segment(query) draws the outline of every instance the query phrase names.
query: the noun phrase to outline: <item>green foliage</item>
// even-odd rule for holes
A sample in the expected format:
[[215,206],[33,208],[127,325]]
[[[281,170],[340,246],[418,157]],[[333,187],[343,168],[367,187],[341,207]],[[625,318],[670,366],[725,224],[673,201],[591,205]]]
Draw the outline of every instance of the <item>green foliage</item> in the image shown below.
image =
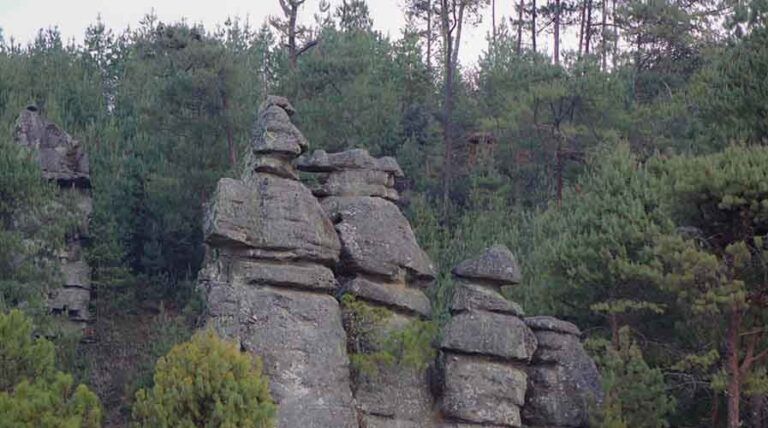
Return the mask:
[[709,65],[701,71],[693,85],[693,92],[700,107],[700,114],[709,131],[708,137],[718,141],[721,148],[725,143],[746,141],[757,144],[766,144],[768,140],[768,114],[764,106],[764,101],[768,95],[768,83],[764,77],[768,72],[768,28],[758,27],[743,39],[714,57]]
[[602,375],[605,394],[605,401],[601,410],[596,415],[596,426],[603,428],[635,427],[642,428],[662,428],[670,426],[667,419],[675,408],[675,400],[668,395],[663,374],[660,369],[650,367],[644,359],[638,344],[631,337],[629,327],[623,327],[619,334],[619,342],[614,345],[606,341],[595,339],[588,342],[588,347],[594,354]]
[[273,427],[276,408],[269,394],[268,381],[262,376],[261,361],[239,351],[236,344],[221,340],[212,330],[197,334],[188,342],[176,346],[157,363],[154,379],[154,387],[137,391],[133,414],[138,426],[155,427]]
[[57,372],[51,379],[32,383],[26,380],[17,385],[11,393],[0,393],[0,414],[4,415],[0,423],[0,427],[25,427],[64,428],[96,428],[101,426],[101,409],[98,397],[85,386],[81,384],[74,388],[72,376]]
[[533,258],[548,274],[532,285],[551,301],[551,310],[587,321],[591,318],[590,307],[604,313],[620,314],[631,311],[651,309],[650,313],[657,313],[661,307],[657,288],[649,281],[654,271],[654,239],[672,231],[672,224],[659,209],[660,197],[653,184],[652,176],[630,151],[628,146],[622,145],[593,158],[590,171],[579,180],[578,186],[565,194],[561,205],[551,207],[536,219],[537,246]]
[[58,272],[55,262],[55,252],[63,242],[65,232],[70,223],[63,205],[59,202],[55,187],[44,181],[33,155],[29,151],[14,144],[7,138],[0,137],[0,310],[23,306],[27,312],[39,314],[43,311],[43,301],[47,292],[54,286]]
[[33,326],[31,320],[18,310],[13,310],[6,314],[0,315],[0,356],[0,390],[7,392],[23,380],[33,380],[39,378],[49,378],[55,370],[55,353],[53,344],[45,338],[33,338]]
[[83,385],[74,386],[72,376],[56,371],[55,366],[54,344],[43,338],[34,338],[32,321],[19,310],[13,310],[7,314],[0,314],[0,412],[3,416],[0,420],[0,427],[16,427],[87,428],[100,426],[101,408],[98,397]]
[[401,365],[422,371],[437,355],[433,344],[438,332],[438,324],[432,321],[412,320],[403,325],[390,325],[394,315],[387,309],[369,304],[357,299],[352,294],[345,294],[342,298],[344,325],[347,332],[350,360],[353,370],[367,376],[377,376],[381,366]]

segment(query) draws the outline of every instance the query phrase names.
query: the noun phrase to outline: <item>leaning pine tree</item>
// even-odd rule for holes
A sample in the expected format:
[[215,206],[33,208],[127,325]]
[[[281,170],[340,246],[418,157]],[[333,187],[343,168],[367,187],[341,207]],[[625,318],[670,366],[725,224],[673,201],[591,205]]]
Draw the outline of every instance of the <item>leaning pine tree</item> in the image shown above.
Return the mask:
[[132,416],[140,427],[242,427],[265,428],[273,427],[276,408],[270,396],[267,379],[263,375],[260,361],[239,351],[235,344],[222,340],[212,331],[197,333],[190,341],[176,346],[165,356],[158,361],[154,376],[154,385],[151,390],[138,390]]

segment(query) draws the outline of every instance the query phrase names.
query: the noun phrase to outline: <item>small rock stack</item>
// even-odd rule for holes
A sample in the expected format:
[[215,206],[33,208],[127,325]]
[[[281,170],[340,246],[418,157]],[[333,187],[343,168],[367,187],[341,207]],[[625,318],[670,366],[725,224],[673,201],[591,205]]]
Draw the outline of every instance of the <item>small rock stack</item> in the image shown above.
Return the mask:
[[537,346],[537,338],[521,318],[523,314],[521,308],[501,295],[501,287],[517,284],[521,279],[520,270],[512,253],[505,246],[494,246],[485,250],[479,257],[465,261],[456,266],[452,271],[456,280],[455,290],[450,306],[452,316],[443,331],[440,362],[441,372],[440,410],[446,421],[442,426],[447,427],[518,427],[522,426],[521,409],[525,403],[527,384],[527,366],[533,357]]
[[[318,182],[313,188],[313,193],[320,198],[323,207],[332,219],[341,242],[341,259],[336,268],[337,281],[341,284],[343,293],[349,293],[369,307],[385,311],[387,315],[374,334],[381,337],[405,327],[413,321],[428,318],[431,313],[430,302],[424,292],[432,283],[435,277],[433,264],[418,244],[408,221],[393,202],[399,198],[394,186],[395,177],[402,177],[402,172],[393,157],[373,158],[364,150],[352,150],[331,155],[320,150],[298,162],[299,170],[319,173]],[[432,414],[433,400],[430,393],[426,370],[401,364],[381,364],[374,373],[354,372],[353,386],[362,427],[424,427],[433,425]],[[360,337],[347,325],[350,352],[359,352]],[[350,319],[351,314],[345,312],[345,319]],[[372,353],[378,349],[366,349]]]
[[77,219],[77,227],[68,233],[64,248],[59,255],[62,278],[62,287],[51,291],[48,302],[49,309],[54,313],[66,316],[69,321],[83,330],[91,319],[90,305],[92,290],[90,267],[84,259],[83,248],[89,237],[88,228],[92,207],[89,161],[88,157],[80,143],[55,124],[42,117],[36,107],[30,106],[20,113],[15,126],[15,142],[34,151],[45,179],[57,183],[65,201],[73,204],[72,208]]
[[538,348],[534,354],[532,364],[528,369],[529,383],[529,390],[523,414],[524,420],[528,427],[589,427],[589,409],[602,402],[602,393],[599,373],[594,363],[585,352],[580,342],[580,331],[574,324],[551,317],[539,316],[527,318],[525,322],[534,332],[538,341]]
[[258,120],[253,132],[248,161],[242,180],[220,179],[205,219],[204,234],[207,250],[206,260],[197,282],[207,297],[208,310],[207,322],[223,335],[239,341],[241,348],[262,358],[273,397],[278,405],[278,426],[283,428],[304,427],[358,427],[350,386],[346,339],[341,320],[340,306],[333,296],[337,286],[332,269],[339,260],[340,244],[333,225],[311,192],[298,181],[291,162],[307,149],[307,141],[289,119],[294,110],[285,98],[270,96],[261,107]]

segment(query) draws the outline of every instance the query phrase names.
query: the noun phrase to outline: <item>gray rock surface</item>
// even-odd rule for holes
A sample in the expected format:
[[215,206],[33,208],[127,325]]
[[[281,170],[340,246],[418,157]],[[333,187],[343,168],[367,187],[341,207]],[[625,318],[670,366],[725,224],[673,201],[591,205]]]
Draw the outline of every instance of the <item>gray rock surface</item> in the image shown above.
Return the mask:
[[533,331],[549,331],[578,336],[582,335],[579,329],[575,324],[565,321],[549,316],[536,316],[525,318],[525,322]]
[[524,311],[520,305],[502,296],[495,288],[482,284],[475,284],[459,279],[455,285],[450,307],[451,311],[455,313],[472,310],[482,310],[512,315],[518,317],[524,316]]
[[527,424],[534,426],[585,427],[589,425],[589,408],[602,402],[602,395],[600,375],[594,363],[585,352],[579,340],[578,334],[579,330],[573,324],[550,317],[533,317],[525,320],[534,329],[539,345],[534,355],[532,364],[529,368],[529,390],[523,416]]
[[[429,427],[433,425],[433,411],[434,403],[430,392],[427,367],[420,367],[400,361],[377,362],[375,371],[358,370],[353,373],[354,394],[363,427],[370,423],[376,422],[377,426],[388,427],[410,426]],[[371,330],[360,335],[356,330],[348,331],[348,338],[351,352],[357,352],[358,344],[364,344],[365,352],[373,353],[380,350],[378,343],[390,334],[400,331],[416,320],[414,317],[390,311],[388,316]],[[343,311],[349,310],[343,306]]]
[[452,270],[453,275],[460,277],[489,282],[501,285],[516,284],[521,281],[521,273],[516,259],[509,249],[502,245],[495,245],[488,248],[476,258],[463,261]]
[[249,250],[251,257],[284,260],[306,260],[332,265],[338,258],[340,245],[332,224],[308,189],[299,182],[265,173],[255,173],[251,183],[225,178],[220,180],[210,203],[210,208],[205,216],[204,235],[206,243],[215,247],[235,247]]
[[344,284],[341,291],[350,293],[366,301],[380,304],[387,307],[393,308],[398,311],[402,311],[427,318],[431,315],[431,304],[428,298],[422,291],[408,287],[403,283],[389,283],[381,282],[360,277],[355,277]]
[[304,156],[298,160],[298,168],[304,171],[318,173],[318,184],[312,188],[313,194],[319,197],[336,196],[362,196],[377,197],[395,201],[399,199],[398,193],[395,189],[395,179],[404,176],[402,171],[394,158],[388,157],[374,158],[364,149],[354,149],[348,151],[329,154],[322,150],[315,151],[311,156]]
[[406,218],[393,203],[380,198],[368,197],[330,197],[322,200],[322,205],[331,217],[342,244],[341,262],[344,273],[362,273],[384,277],[392,281],[407,279],[411,286],[428,286],[435,276],[435,269],[430,259],[417,243],[415,236]]
[[207,323],[223,335],[238,341],[242,349],[262,358],[272,395],[278,405],[277,423],[280,428],[306,427],[315,428],[339,427],[359,428],[350,386],[349,362],[339,303],[330,293],[336,292],[337,282],[331,269],[339,259],[340,243],[332,223],[312,193],[297,180],[291,161],[308,147],[306,140],[289,120],[295,109],[282,97],[269,97],[262,107],[251,143],[251,150],[242,180],[221,179],[211,200],[204,226],[204,235],[208,249],[205,263],[198,276],[198,286],[207,298]]
[[482,311],[463,312],[453,316],[443,329],[442,349],[462,353],[484,355],[499,358],[505,360],[530,361],[537,346],[537,341],[535,336],[522,320],[513,316]]
[[90,172],[88,156],[80,142],[76,140],[55,124],[42,117],[36,107],[31,106],[21,112],[15,126],[15,142],[34,151],[45,178],[62,182],[75,183],[83,187],[90,187]]
[[527,385],[527,375],[523,368],[486,360],[480,357],[448,354],[443,357],[445,374],[441,409],[443,413],[453,418],[481,423],[490,423],[504,426],[521,427],[520,408],[524,403]]
[[[349,322],[356,315],[344,312],[350,352],[364,354],[377,352],[379,344],[391,334],[407,327],[409,323],[431,316],[431,305],[424,291],[435,278],[435,269],[428,257],[419,246],[408,222],[397,206],[390,201],[399,198],[394,186],[396,177],[402,177],[403,173],[393,158],[373,158],[366,150],[354,150],[330,154],[320,150],[298,160],[298,169],[317,174],[318,179],[313,190],[332,220],[341,243],[341,259],[335,270],[342,284],[342,292],[351,294],[371,307],[388,314],[382,323],[365,328],[366,332],[362,333]],[[410,366],[400,360],[390,363],[376,363],[376,373],[355,372],[353,380],[354,390],[361,426],[395,428],[434,426],[433,414],[434,400],[430,394],[426,368]]]

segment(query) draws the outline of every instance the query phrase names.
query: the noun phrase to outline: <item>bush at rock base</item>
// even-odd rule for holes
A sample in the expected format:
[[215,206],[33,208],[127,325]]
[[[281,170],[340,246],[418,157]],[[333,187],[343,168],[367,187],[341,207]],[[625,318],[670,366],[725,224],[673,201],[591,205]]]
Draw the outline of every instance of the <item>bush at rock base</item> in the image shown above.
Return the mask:
[[261,362],[238,350],[236,344],[220,339],[212,330],[196,334],[190,341],[176,346],[164,357],[158,361],[154,377],[154,386],[149,390],[142,389],[136,395],[133,414],[138,426],[147,427],[253,427],[264,428],[273,427],[276,408],[270,396],[267,379],[262,376]]

